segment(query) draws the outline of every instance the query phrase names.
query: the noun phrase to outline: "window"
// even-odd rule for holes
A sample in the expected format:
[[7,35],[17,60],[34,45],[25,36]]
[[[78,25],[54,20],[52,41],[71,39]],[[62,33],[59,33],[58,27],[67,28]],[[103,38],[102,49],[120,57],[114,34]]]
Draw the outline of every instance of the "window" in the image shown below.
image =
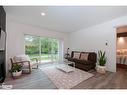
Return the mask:
[[33,36],[29,35],[25,35],[25,54],[29,55],[31,59],[32,58],[38,58],[41,63],[46,62],[51,62],[58,61],[60,58],[60,52],[59,54],[60,48],[59,49],[60,45],[60,41],[56,39],[44,37]]

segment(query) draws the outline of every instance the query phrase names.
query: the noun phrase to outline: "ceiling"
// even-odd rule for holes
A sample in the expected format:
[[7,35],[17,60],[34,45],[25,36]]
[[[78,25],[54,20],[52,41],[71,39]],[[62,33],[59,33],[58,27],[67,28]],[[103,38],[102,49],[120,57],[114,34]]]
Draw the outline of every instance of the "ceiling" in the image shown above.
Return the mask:
[[[118,17],[123,16],[127,14],[127,7],[121,6],[123,7],[112,7],[104,6],[106,7],[88,6],[48,6],[14,6],[6,6],[4,7],[7,14],[11,16],[16,20],[23,23],[37,26],[42,27],[42,28],[51,30],[61,32],[74,32],[79,30],[85,28],[108,21]],[[46,14],[45,16],[41,16],[41,12],[45,12]]]

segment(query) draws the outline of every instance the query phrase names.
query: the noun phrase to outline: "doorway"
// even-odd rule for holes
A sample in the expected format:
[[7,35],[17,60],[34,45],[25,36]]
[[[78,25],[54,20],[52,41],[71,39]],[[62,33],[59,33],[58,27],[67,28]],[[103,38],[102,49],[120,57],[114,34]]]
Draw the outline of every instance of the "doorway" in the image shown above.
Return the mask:
[[116,49],[117,47],[116,55],[116,59],[117,69],[122,68],[123,69],[127,69],[127,26],[121,26],[116,29],[117,36],[117,40],[116,43],[117,41]]

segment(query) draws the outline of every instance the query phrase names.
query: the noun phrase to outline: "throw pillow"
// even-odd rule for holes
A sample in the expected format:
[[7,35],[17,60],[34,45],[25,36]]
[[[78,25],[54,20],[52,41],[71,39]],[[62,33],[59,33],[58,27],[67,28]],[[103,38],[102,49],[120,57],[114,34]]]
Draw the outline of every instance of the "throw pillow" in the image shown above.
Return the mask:
[[74,52],[74,54],[73,58],[78,59],[79,59],[80,55],[80,53]]
[[89,53],[81,53],[80,61],[81,60],[88,60],[88,57]]

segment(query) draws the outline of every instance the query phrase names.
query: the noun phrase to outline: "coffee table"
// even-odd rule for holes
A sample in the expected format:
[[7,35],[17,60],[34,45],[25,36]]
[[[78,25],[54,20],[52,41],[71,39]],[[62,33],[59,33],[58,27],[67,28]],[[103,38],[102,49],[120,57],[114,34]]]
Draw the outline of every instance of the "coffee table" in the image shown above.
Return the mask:
[[75,67],[72,67],[68,65],[73,63],[66,62],[68,63],[64,62],[61,62],[57,64],[56,67],[58,69],[65,72],[65,73],[69,73],[74,71]]

